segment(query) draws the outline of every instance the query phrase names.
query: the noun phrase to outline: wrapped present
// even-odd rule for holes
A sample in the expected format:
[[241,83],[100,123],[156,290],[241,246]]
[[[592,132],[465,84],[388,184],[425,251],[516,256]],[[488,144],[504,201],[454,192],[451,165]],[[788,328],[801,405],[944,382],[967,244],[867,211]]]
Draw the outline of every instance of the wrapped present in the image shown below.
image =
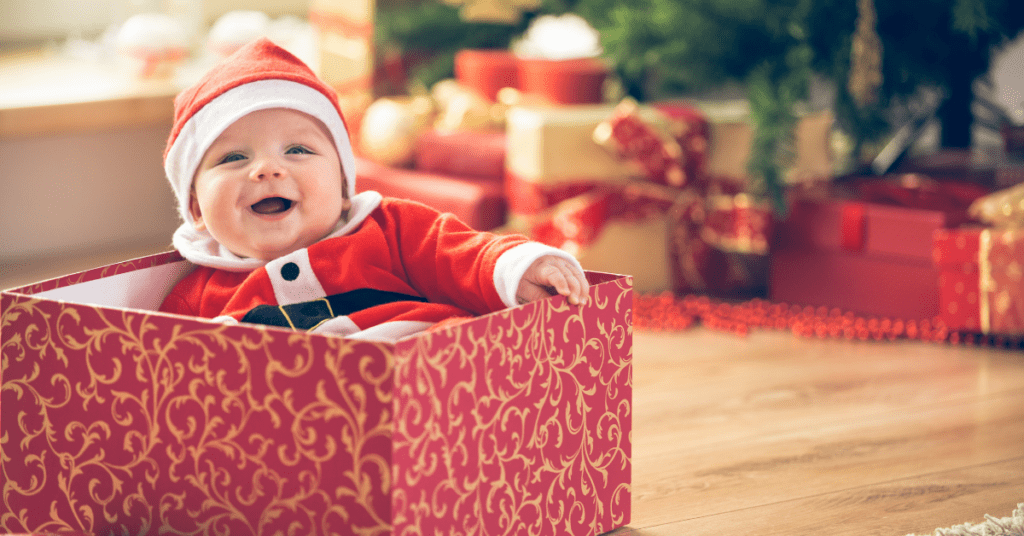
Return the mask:
[[587,273],[592,286],[587,304],[578,309],[557,296],[447,326],[388,344],[244,324],[230,325],[154,311],[168,290],[193,268],[175,252],[138,259],[0,293],[2,380],[0,415],[0,471],[3,481],[0,532],[74,530],[92,534],[248,534],[536,534],[584,536],[608,532],[630,521],[632,291],[629,277]]
[[667,213],[679,192],[649,184],[636,184],[594,190],[558,203],[532,220],[527,231],[533,239],[560,248],[573,254],[585,268],[599,270],[619,268],[632,276],[636,290],[640,292],[652,292],[666,290],[670,285],[668,227]]
[[693,292],[735,296],[763,293],[771,215],[767,207],[752,202],[736,183],[709,179],[702,174],[707,124],[696,109],[681,103],[663,104],[663,110],[641,107],[629,98],[607,112],[606,118],[594,127],[592,142],[606,149],[621,170],[624,164],[635,166],[624,179],[613,180],[528,182],[511,180],[505,187],[517,197],[519,211],[532,214],[531,233],[539,240],[574,253],[585,266],[601,270],[613,269],[632,274],[638,290],[650,292],[670,289],[680,294]]
[[[753,141],[753,131],[749,115],[749,102],[743,101],[696,102],[695,106],[706,116],[710,124],[709,146],[707,157],[707,173],[714,176],[744,179],[748,177],[747,167]],[[834,174],[834,164],[829,141],[834,119],[831,112],[824,111],[805,115],[799,119],[795,128],[794,160],[784,172],[787,184],[831,178]]]
[[[616,114],[616,105],[581,105],[560,107],[518,106],[510,109],[507,116],[506,139],[506,187],[508,194],[510,212],[525,215],[535,214],[559,202],[606,185],[624,185],[634,178],[646,178],[648,165],[615,148],[611,138],[599,136],[601,143],[595,142],[595,131]],[[671,139],[670,120],[665,115],[648,106],[639,106],[630,117],[641,118],[648,132],[656,132],[659,139]]]
[[443,212],[451,212],[470,227],[480,230],[491,230],[506,224],[507,207],[501,178],[474,178],[393,167],[357,156],[357,184],[360,191],[369,190],[377,191],[386,196],[408,199],[421,202]]
[[937,231],[934,238],[934,259],[939,271],[940,317],[950,329],[1001,335],[1024,335],[1024,229],[1017,228],[1001,229],[967,227],[955,229],[945,229]]
[[588,269],[604,270],[615,268],[633,276],[635,288],[641,292],[673,291],[678,294],[699,293],[733,297],[763,294],[772,217],[769,207],[753,203],[746,194],[718,190],[711,196],[694,188],[674,189],[647,182],[634,182],[621,186],[602,187],[559,203],[534,218],[529,231],[533,238],[572,253]]
[[932,261],[932,235],[937,230],[962,224],[968,220],[967,206],[986,191],[972,183],[938,183],[916,174],[855,181],[850,193],[831,191],[825,196],[797,196],[792,203],[788,217],[777,226],[770,263],[769,290],[771,299],[795,304],[834,307],[863,314],[902,319],[930,319],[939,314],[938,272]]
[[456,79],[462,84],[476,91],[481,95],[492,101],[496,101],[499,90],[507,87],[519,88],[518,73],[519,67],[517,59],[510,51],[502,49],[464,49],[456,53],[454,59],[454,67]]
[[714,182],[708,191],[689,190],[677,199],[669,214],[670,222],[669,264],[671,270],[672,290],[678,295],[697,293],[729,298],[763,297],[766,292],[769,259],[768,254],[774,218],[771,208],[767,203],[755,201],[732,184]]
[[970,214],[990,227],[973,226],[937,231],[934,237],[934,261],[939,270],[940,302],[940,316],[951,329],[1002,335],[1024,335],[1024,225],[1024,183],[977,199],[970,207]]
[[444,131],[430,128],[418,137],[415,149],[415,168],[421,171],[467,177],[477,177],[503,181],[505,165],[506,145],[506,133],[502,130],[461,130]]
[[690,102],[676,101],[663,101],[652,103],[652,107],[660,112],[667,118],[669,131],[681,148],[684,174],[694,180],[707,176],[708,153],[711,133],[710,124],[704,113]]

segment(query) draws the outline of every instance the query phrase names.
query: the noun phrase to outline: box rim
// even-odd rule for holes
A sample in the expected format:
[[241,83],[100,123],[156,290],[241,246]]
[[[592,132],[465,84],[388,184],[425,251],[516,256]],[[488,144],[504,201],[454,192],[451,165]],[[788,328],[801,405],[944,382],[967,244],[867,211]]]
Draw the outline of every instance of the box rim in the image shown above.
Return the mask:
[[[170,313],[159,311],[116,306],[96,305],[36,296],[39,293],[89,282],[111,276],[161,266],[175,262],[186,261],[176,250],[157,253],[93,268],[19,287],[0,291],[0,297],[5,298],[4,303],[11,299],[21,300],[26,299],[107,310],[127,312],[195,322],[206,324],[226,325],[206,318]],[[320,337],[335,337],[355,343],[369,343],[387,345],[395,352],[401,343],[429,335],[430,331],[419,332],[400,338],[393,342],[358,339],[350,339],[327,333],[303,332],[286,328],[256,324],[240,324],[241,327]],[[607,272],[584,270],[585,274],[591,285],[590,295],[594,293],[597,287],[622,281],[632,290],[632,276],[627,274],[615,274]],[[481,315],[457,324],[440,329],[445,330],[464,327],[477,322],[486,322],[489,316],[502,314],[512,308],[505,308]],[[539,307],[549,304],[557,306],[563,305],[553,300],[567,300],[565,296],[556,295],[518,306],[516,308]],[[0,316],[6,307],[0,304]],[[80,278],[72,281],[76,277]]]

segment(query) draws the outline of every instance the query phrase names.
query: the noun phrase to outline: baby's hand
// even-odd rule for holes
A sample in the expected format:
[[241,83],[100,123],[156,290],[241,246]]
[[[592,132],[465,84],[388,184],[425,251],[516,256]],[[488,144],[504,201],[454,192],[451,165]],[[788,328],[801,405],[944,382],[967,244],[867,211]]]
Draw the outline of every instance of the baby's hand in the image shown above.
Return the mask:
[[559,294],[567,297],[570,304],[577,305],[585,303],[589,290],[589,284],[584,275],[571,263],[562,258],[551,255],[545,255],[536,260],[525,272],[517,290],[517,298],[520,304],[542,299],[551,295]]

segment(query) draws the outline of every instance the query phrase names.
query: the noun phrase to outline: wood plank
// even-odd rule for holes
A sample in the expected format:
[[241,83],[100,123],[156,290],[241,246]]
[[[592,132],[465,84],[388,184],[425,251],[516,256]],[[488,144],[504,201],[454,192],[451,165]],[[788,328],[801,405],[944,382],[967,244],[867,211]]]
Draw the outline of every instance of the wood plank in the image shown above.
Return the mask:
[[[740,534],[752,536],[848,536],[901,536],[912,533],[920,535],[932,534],[935,528],[944,528],[967,522],[981,523],[986,513],[998,517],[1008,517],[1019,502],[1024,502],[1024,456],[1010,460],[927,474],[911,478],[886,481],[825,494],[809,496],[711,515],[698,515],[685,520],[652,526],[625,528],[611,533],[617,536],[719,536],[723,534]],[[772,496],[768,488],[762,491],[766,500]]]
[[[952,401],[945,404],[852,421],[839,421],[830,426],[768,434],[741,442],[712,444],[651,455],[639,448],[634,450],[633,483],[633,520],[637,527],[653,526],[714,513],[753,508],[770,502],[790,500],[898,479],[1013,459],[1024,454],[1024,389],[1016,392],[968,402]],[[1024,482],[1019,481],[1020,499],[1024,501]]]
[[780,500],[793,500],[811,493],[828,493],[849,487],[1007,459],[1024,453],[1024,357],[1019,352],[910,342],[860,342],[800,339],[788,333],[759,331],[746,338],[699,329],[676,334],[636,333],[634,339],[633,527],[656,526],[695,516],[753,507]]
[[955,400],[969,400],[1024,388],[1024,358],[1020,353],[994,349],[956,347],[915,342],[862,342],[805,340],[784,332],[755,332],[748,339],[701,329],[678,334],[636,333],[634,337],[634,449],[647,455],[711,443],[733,442],[788,430],[801,430]]

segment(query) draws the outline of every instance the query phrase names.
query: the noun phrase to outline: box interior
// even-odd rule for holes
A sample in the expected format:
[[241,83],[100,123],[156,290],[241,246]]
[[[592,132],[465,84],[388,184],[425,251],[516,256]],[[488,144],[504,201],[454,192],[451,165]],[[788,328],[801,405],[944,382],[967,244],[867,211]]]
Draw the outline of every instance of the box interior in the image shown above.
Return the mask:
[[151,311],[158,310],[165,297],[178,282],[194,269],[195,265],[183,260],[123,273],[36,293],[34,297],[81,304]]

